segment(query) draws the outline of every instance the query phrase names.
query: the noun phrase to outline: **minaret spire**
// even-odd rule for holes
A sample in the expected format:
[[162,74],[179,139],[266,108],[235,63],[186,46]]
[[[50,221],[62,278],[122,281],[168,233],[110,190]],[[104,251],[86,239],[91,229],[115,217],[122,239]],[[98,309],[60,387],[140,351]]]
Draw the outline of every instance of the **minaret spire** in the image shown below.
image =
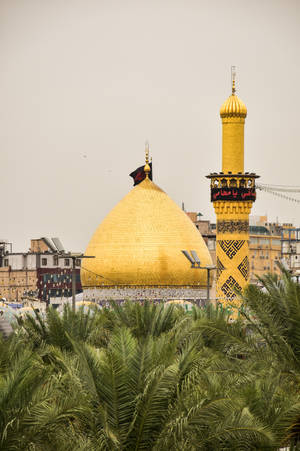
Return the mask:
[[147,139],[145,142],[145,160],[146,164],[149,164],[149,143]]
[[235,83],[236,77],[236,66],[231,66],[231,73],[232,89],[232,95],[235,95],[236,89]]
[[144,167],[144,171],[146,175],[146,178],[149,178],[149,174],[151,170],[149,163],[149,143],[147,140],[145,143],[145,163],[146,163]]

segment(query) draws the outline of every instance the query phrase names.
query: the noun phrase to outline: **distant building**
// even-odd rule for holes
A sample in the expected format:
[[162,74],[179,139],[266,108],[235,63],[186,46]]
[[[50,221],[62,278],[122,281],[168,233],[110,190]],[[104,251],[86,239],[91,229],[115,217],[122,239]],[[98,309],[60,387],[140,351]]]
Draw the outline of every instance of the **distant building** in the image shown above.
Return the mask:
[[292,273],[298,276],[300,275],[300,228],[293,227],[293,224],[283,224],[281,231],[281,254],[286,264],[290,269]]
[[[31,240],[31,245],[28,252],[12,252],[11,244],[4,241],[0,242],[0,297],[5,298],[10,301],[20,301],[25,297],[30,297],[37,298],[42,301],[48,301],[54,297],[67,297],[72,295],[72,261],[68,258],[59,258],[58,253],[47,244],[47,239],[42,238]],[[82,291],[80,280],[80,258],[76,262],[76,292],[78,293]]]
[[214,266],[216,263],[216,225],[212,223],[208,220],[204,220],[200,219],[201,216],[195,212],[186,212],[186,213],[195,225],[201,234],[207,246],[211,256]]
[[251,230],[250,226],[250,242],[249,246],[250,252],[250,282],[255,283],[257,279],[256,276],[261,276],[267,273],[278,273],[280,272],[279,268],[275,262],[280,261],[281,255],[281,244],[280,237],[262,233],[262,231]]
[[[271,260],[276,261],[280,260],[284,265],[285,267],[289,269],[291,273],[297,276],[300,275],[300,228],[296,227],[291,223],[268,222],[266,216],[257,217],[253,216],[251,219],[250,229],[254,230],[255,228],[266,229],[264,242],[262,238],[259,241],[260,246],[267,244],[266,240],[273,243],[269,248],[272,255]],[[270,268],[271,272],[279,272],[279,267],[275,264],[274,268]],[[267,257],[263,253],[263,247],[261,247],[261,257]],[[255,243],[255,237],[252,238],[253,246]],[[270,265],[262,265],[265,266],[272,266]]]

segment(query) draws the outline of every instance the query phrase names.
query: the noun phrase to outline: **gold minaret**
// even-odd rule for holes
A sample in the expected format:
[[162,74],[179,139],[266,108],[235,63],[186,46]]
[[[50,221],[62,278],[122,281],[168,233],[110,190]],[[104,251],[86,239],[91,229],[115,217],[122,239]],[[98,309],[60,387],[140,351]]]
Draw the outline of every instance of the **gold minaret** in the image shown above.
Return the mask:
[[217,269],[216,292],[217,300],[225,304],[236,304],[237,293],[242,291],[248,282],[249,276],[249,216],[253,203],[256,199],[255,180],[258,176],[253,173],[244,172],[244,127],[247,110],[245,104],[236,96],[235,75],[235,67],[232,67],[232,94],[221,107],[220,114],[222,121],[222,173],[211,173],[208,177],[211,181],[211,197],[217,218],[216,233],[216,263]]

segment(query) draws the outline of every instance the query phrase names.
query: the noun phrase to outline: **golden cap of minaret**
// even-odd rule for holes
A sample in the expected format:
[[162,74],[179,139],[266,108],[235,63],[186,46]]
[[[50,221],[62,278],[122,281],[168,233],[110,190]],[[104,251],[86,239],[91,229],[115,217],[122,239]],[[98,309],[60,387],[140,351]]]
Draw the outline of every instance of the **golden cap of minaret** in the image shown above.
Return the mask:
[[233,80],[232,85],[232,94],[223,104],[220,110],[220,114],[221,118],[232,117],[240,117],[245,118],[247,115],[247,109],[244,103],[236,96],[235,91],[235,80]]

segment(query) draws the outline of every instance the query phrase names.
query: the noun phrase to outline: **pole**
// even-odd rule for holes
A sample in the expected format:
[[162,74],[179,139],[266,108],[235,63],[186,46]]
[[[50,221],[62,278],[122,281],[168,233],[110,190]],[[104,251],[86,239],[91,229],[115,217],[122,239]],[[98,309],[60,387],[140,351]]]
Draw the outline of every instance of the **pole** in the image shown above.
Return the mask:
[[191,264],[191,268],[194,269],[199,269],[203,270],[206,269],[207,271],[207,287],[206,285],[207,290],[206,299],[208,303],[210,300],[210,271],[218,268],[214,265],[206,266],[201,266],[201,263],[198,256],[197,255],[196,251],[192,250],[190,255],[188,251],[186,250],[182,250],[183,255],[184,255]]
[[207,268],[207,300],[209,303],[210,299],[210,268]]
[[75,299],[76,291],[76,267],[75,262],[76,264],[76,260],[73,256],[72,261],[72,309],[74,313],[76,309]]
[[76,288],[76,260],[81,260],[84,258],[95,258],[95,256],[85,256],[84,254],[78,253],[70,253],[60,252],[56,254],[58,258],[71,259],[72,259],[72,307],[72,311],[75,312],[75,308],[76,306],[75,302]]

